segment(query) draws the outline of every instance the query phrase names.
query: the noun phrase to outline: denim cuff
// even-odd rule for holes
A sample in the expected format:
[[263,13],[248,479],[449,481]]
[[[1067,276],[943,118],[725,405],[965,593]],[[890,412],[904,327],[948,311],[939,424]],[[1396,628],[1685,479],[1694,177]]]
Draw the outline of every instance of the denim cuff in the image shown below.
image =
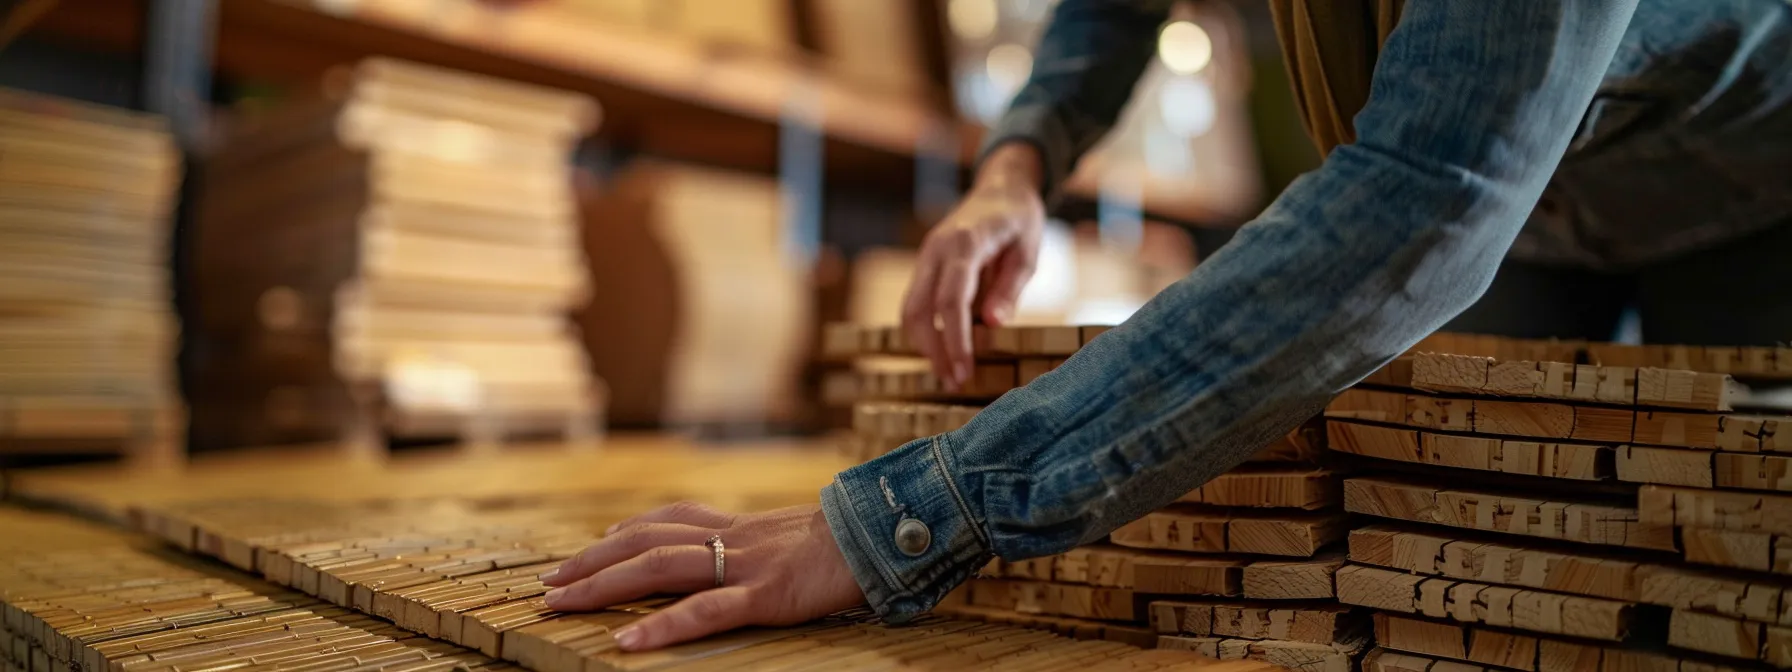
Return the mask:
[[1067,128],[1049,105],[1032,104],[1011,107],[984,137],[973,172],[980,167],[990,152],[1005,143],[1017,141],[1026,142],[1034,146],[1041,156],[1043,184],[1039,185],[1042,201],[1048,209],[1054,207],[1061,196],[1061,184],[1069,176],[1075,145]]
[[987,563],[990,555],[979,515],[960,493],[967,491],[965,485],[952,477],[957,471],[944,435],[915,440],[882,457],[842,472],[821,492],[821,505],[831,530],[871,608],[886,621],[898,623],[928,612],[943,596]]

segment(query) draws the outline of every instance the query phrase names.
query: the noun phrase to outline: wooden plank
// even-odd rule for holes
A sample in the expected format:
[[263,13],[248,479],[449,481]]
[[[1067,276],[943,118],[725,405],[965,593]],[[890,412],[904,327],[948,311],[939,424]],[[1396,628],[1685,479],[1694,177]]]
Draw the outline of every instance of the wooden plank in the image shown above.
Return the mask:
[[1792,495],[1720,491],[1649,485],[1639,490],[1639,508],[1649,517],[1643,521],[1651,525],[1743,532],[1759,532],[1777,535],[1792,535]]
[[1147,610],[1150,623],[1157,633],[1295,641],[1328,644],[1348,638],[1360,625],[1349,607],[1333,603],[1266,603],[1211,601],[1173,601],[1159,600],[1149,603]]
[[1391,568],[1420,575],[1470,580],[1622,601],[1642,601],[1638,573],[1641,564],[1634,561],[1585,553],[1571,553],[1533,548],[1517,543],[1493,543],[1449,537],[1447,532],[1431,533],[1409,531],[1383,526],[1372,526],[1352,530],[1349,540],[1349,558],[1352,562]]
[[1241,510],[1214,510],[1178,507],[1153,512],[1112,532],[1109,538],[1114,544],[1136,548],[1206,553],[1244,553],[1304,557],[1310,557],[1326,544],[1344,537],[1347,517],[1338,512],[1257,512]]
[[1671,616],[1667,640],[1670,645],[1686,649],[1746,660],[1758,660],[1761,655],[1761,645],[1764,638],[1763,625],[1724,617],[1676,609]]
[[1344,552],[1329,551],[1310,559],[1282,561],[1266,560],[1252,562],[1244,567],[1242,579],[1243,595],[1248,598],[1280,600],[1303,599],[1332,599],[1335,593],[1333,575],[1344,564]]
[[1325,469],[1300,467],[1247,467],[1223,474],[1176,501],[1231,507],[1316,509],[1339,503],[1341,480],[1335,473]]
[[[1431,578],[1355,564],[1341,568],[1336,575],[1338,598],[1341,603],[1469,623],[1484,623],[1531,631],[1621,642],[1627,634],[1634,604],[1626,602],[1524,589],[1509,589],[1476,582],[1442,578]],[[1497,600],[1488,596],[1495,593],[1501,594]]]
[[1550,501],[1493,493],[1443,489],[1384,479],[1350,478],[1345,482],[1345,509],[1351,512],[1396,519],[1595,544],[1666,550],[1676,550],[1671,527],[1639,524],[1637,509],[1604,505]]
[[1621,481],[1650,484],[1674,485],[1703,488],[1712,488],[1715,482],[1714,461],[1717,455],[1705,451],[1637,446],[1622,446],[1617,449],[1615,466],[1617,478]]
[[[1385,649],[1439,659],[1443,662],[1456,661],[1534,672],[1558,672],[1563,670],[1606,672],[1730,672],[1730,668],[1687,659],[1669,652],[1614,647],[1544,635],[1535,636],[1474,625],[1456,624],[1378,612],[1374,617],[1376,642]],[[1454,672],[1476,669],[1472,667],[1434,666],[1431,672]]]
[[1719,453],[1715,455],[1713,485],[1720,488],[1792,492],[1792,457],[1765,454],[1757,455]]
[[1399,461],[1447,467],[1576,480],[1604,480],[1610,478],[1603,466],[1611,462],[1616,449],[1611,446],[1557,442],[1540,442],[1447,434],[1365,424],[1341,420],[1327,420],[1328,446],[1335,451]]
[[1756,453],[1767,452],[1792,453],[1792,429],[1781,432],[1780,425],[1792,426],[1792,418],[1731,413],[1700,413],[1664,410],[1637,410],[1552,402],[1494,399],[1458,399],[1420,393],[1350,388],[1327,405],[1326,418],[1384,423],[1424,430],[1473,433],[1504,437],[1568,440],[1610,444],[1633,444]]
[[1433,392],[1504,397],[1582,401],[1646,407],[1675,408],[1708,411],[1729,411],[1735,391],[1733,382],[1727,374],[1649,367],[1595,365],[1503,359],[1441,353],[1418,353],[1407,357],[1404,380],[1396,371],[1370,381],[1376,384],[1390,384]]

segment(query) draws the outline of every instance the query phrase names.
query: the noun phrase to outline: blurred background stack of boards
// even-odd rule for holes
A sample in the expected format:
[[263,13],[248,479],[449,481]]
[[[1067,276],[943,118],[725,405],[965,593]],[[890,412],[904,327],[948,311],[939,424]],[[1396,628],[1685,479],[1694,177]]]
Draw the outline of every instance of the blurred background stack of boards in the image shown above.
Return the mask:
[[[421,445],[491,447],[541,438],[588,446],[610,431],[664,430],[728,440],[843,433],[850,413],[823,400],[830,364],[817,355],[824,323],[892,324],[920,239],[960,195],[983,134],[1031,71],[1035,44],[1056,8],[1052,0],[672,0],[22,0],[0,4],[0,86],[10,87],[3,175],[7,236],[36,236],[6,250],[8,272],[34,281],[6,287],[8,299],[44,283],[86,283],[82,300],[104,308],[55,318],[22,304],[4,313],[7,407],[33,410],[0,432],[55,431],[46,393],[111,410],[107,440],[7,449],[8,464],[112,455],[159,441],[169,458],[250,447],[326,443],[369,453]],[[1091,152],[1052,211],[1036,277],[1019,308],[1020,325],[1116,324],[1224,243],[1280,185],[1316,163],[1293,114],[1266,9],[1252,2],[1174,2],[1155,57],[1115,132]],[[96,179],[106,198],[72,207],[38,182]],[[68,177],[34,169],[54,159]]]

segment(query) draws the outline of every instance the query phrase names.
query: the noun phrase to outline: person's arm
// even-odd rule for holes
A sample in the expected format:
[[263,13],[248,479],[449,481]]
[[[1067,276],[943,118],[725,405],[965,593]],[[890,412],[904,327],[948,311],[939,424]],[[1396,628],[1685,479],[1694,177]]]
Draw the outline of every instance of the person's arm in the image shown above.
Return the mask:
[[878,614],[897,620],[925,611],[994,555],[1011,560],[1047,555],[1095,540],[1237,465],[1262,445],[1320,411],[1327,401],[1437,328],[1480,295],[1560,160],[1635,9],[1637,0],[1504,0],[1497,2],[1410,0],[1377,65],[1369,103],[1356,119],[1358,142],[1337,148],[1318,170],[1299,178],[1227,247],[1157,297],[1126,323],[1093,341],[1060,368],[1002,397],[960,430],[915,442],[839,475],[821,494],[826,520],[856,579]]
[[921,352],[931,360],[936,374],[949,386],[960,385],[970,374],[970,327],[974,311],[992,326],[1007,323],[1035,266],[1047,207],[1077,161],[1114,123],[1156,50],[1156,30],[1166,20],[1172,0],[1061,0],[1038,46],[1029,78],[997,125],[986,135],[971,188],[957,207],[929,233],[921,248],[902,309],[903,325]]
[[1016,142],[1032,146],[1038,153],[1037,188],[1049,205],[1079,158],[1108,132],[1131,96],[1136,83],[1156,52],[1157,31],[1167,19],[1173,0],[1061,0],[1037,46],[1028,80],[1000,119],[982,141],[983,165],[990,154]]

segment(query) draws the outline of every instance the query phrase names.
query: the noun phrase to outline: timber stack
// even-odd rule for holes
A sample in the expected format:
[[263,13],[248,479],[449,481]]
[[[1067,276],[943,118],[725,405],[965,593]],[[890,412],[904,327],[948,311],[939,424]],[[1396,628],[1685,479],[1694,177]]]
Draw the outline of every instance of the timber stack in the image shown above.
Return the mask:
[[599,110],[587,97],[377,57],[328,75],[319,95],[241,118],[209,165],[196,251],[196,429],[208,443],[230,446],[350,439],[376,444],[388,438],[457,438],[482,446],[519,433],[586,440],[600,427],[601,392],[567,312],[585,301],[590,286],[580,238],[570,159],[575,143],[595,127]]
[[185,411],[175,386],[174,365],[180,325],[171,309],[170,218],[183,164],[163,118],[43,95],[0,88],[0,453],[119,453],[139,463],[166,465],[179,460],[184,442]]
[[[105,529],[63,516],[0,508],[0,663],[6,672],[54,672],[88,670],[362,670],[370,672],[597,672],[654,670],[811,669],[963,670],[1034,669],[1070,662],[1099,669],[1203,671],[1215,663],[1187,652],[1145,650],[1116,643],[1081,641],[1035,630],[927,616],[899,629],[883,626],[866,610],[848,611],[796,627],[737,631],[653,652],[631,654],[618,651],[612,633],[673,600],[654,597],[589,613],[567,614],[545,609],[537,575],[594,538],[598,527],[635,511],[601,500],[571,499],[530,505],[436,501],[370,505],[240,501],[201,503],[143,511],[144,526],[182,549],[219,558],[236,567],[204,563],[155,545],[150,537]],[[1271,672],[1263,666],[1225,668],[1225,672]]]
[[1780,541],[1792,526],[1792,484],[1785,474],[1792,455],[1792,418],[1735,411],[1737,377],[1784,379],[1776,348],[1685,348],[1532,342],[1439,336],[1418,347],[1505,355],[1511,359],[1420,351],[1398,359],[1329,404],[1326,420],[1329,449],[1358,463],[1344,485],[1345,509],[1381,520],[1351,530],[1347,565],[1335,575],[1339,600],[1375,610],[1376,670],[1486,669],[1491,670],[1739,670],[1792,667],[1792,562],[1779,563]]
[[[1197,651],[1210,658],[1262,661],[1290,669],[1317,672],[1347,672],[1356,669],[1369,644],[1369,624],[1359,611],[1336,601],[1332,576],[1344,562],[1343,541],[1350,528],[1341,504],[1342,475],[1324,463],[1322,428],[1315,422],[1262,449],[1252,461],[1190,492],[1171,505],[1114,531],[1106,540],[1055,556],[1011,561],[996,560],[939,606],[942,613],[1048,628],[1078,636]],[[975,327],[975,370],[961,391],[945,390],[899,329],[837,324],[823,330],[823,358],[853,365],[826,382],[829,400],[853,403],[853,430],[844,450],[855,462],[872,459],[914,440],[957,429],[971,420],[984,403],[1048,374],[1109,328],[1098,326]]]

